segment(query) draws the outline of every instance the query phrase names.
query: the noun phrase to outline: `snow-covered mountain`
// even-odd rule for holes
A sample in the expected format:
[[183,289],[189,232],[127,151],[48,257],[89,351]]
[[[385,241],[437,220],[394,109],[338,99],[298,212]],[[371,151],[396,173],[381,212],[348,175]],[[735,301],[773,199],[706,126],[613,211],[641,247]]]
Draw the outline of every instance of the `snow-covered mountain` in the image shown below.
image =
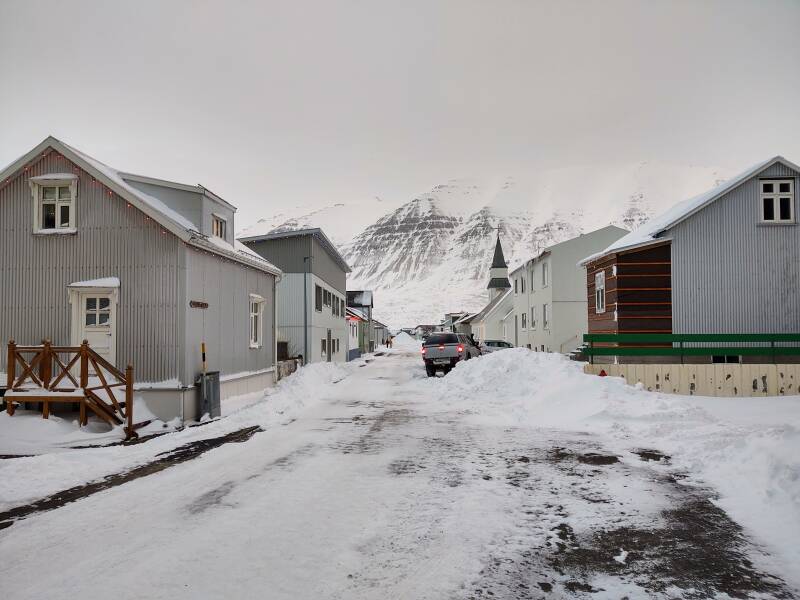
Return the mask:
[[520,177],[504,177],[490,180],[456,179],[440,185],[396,208],[383,203],[339,204],[315,212],[301,209],[264,219],[246,230],[245,236],[275,230],[322,227],[336,243],[352,268],[347,288],[375,290],[375,316],[393,327],[439,322],[445,313],[460,310],[477,311],[485,304],[488,270],[498,230],[511,269],[550,245],[613,223],[631,230],[676,202],[711,188],[729,173],[720,169],[644,162],[620,167],[575,167],[546,171]]

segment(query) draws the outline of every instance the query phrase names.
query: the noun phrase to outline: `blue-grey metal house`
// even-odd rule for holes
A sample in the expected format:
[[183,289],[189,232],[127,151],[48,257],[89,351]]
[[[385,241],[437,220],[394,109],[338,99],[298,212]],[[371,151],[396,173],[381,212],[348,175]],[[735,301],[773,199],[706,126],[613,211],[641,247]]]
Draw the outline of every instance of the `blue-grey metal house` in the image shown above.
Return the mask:
[[[197,394],[194,383],[202,368],[201,343],[205,342],[208,371],[220,371],[222,398],[267,388],[274,380],[275,350],[275,286],[280,270],[233,239],[235,207],[201,186],[188,185],[119,172],[50,136],[0,173],[0,337],[4,342],[13,339],[19,344],[38,344],[46,338],[61,346],[77,345],[84,339],[109,362],[123,368],[130,362],[135,368],[136,392],[157,417],[191,419],[197,416]],[[6,368],[6,352],[0,352],[0,373]]]
[[758,164],[704,194],[684,201],[582,262],[587,268],[589,333],[699,334],[720,333],[800,333],[800,231],[797,190],[800,183],[800,168],[779,155]]

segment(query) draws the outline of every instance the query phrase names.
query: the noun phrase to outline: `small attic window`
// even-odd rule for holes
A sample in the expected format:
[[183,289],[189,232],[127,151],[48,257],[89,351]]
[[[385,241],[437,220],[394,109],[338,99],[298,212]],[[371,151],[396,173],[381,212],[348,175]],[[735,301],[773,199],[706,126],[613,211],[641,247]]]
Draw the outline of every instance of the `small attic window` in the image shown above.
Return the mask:
[[212,215],[212,235],[221,239],[226,240],[226,229],[227,223],[225,219],[216,215]]
[[761,221],[767,223],[794,223],[793,207],[794,203],[794,180],[788,179],[783,180],[760,180]]
[[76,226],[77,177],[69,174],[60,174],[33,177],[29,180],[33,199],[33,231],[40,234],[57,233],[75,233]]

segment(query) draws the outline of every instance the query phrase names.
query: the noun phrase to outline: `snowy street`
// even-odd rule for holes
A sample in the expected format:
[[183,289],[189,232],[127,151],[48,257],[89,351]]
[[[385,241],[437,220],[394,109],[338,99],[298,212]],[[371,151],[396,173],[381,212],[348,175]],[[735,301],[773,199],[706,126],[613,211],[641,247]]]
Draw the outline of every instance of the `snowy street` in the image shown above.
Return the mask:
[[[740,496],[713,483],[701,469],[687,470],[707,443],[745,445],[756,435],[768,455],[770,439],[796,451],[797,422],[770,438],[768,424],[729,425],[677,398],[667,400],[577,372],[578,366],[556,357],[514,349],[464,363],[445,378],[427,379],[416,348],[410,345],[347,366],[317,365],[283,382],[273,394],[218,421],[128,447],[89,448],[0,461],[0,584],[5,598],[377,598],[689,597],[793,597],[798,581],[791,568],[798,522],[791,520],[798,483],[784,477],[796,468],[796,452],[780,465],[769,500]],[[76,499],[20,514],[13,510],[65,489],[139,467],[141,475],[75,494]],[[638,429],[614,417],[610,394],[621,403],[641,402],[649,416],[634,416]],[[195,449],[161,470],[143,467],[189,443]],[[774,399],[794,419],[797,415],[797,397]],[[195,454],[197,442],[240,432]],[[763,501],[761,513],[747,520],[748,504]],[[676,435],[694,429],[698,441]],[[747,463],[739,464],[740,477],[747,476]]]

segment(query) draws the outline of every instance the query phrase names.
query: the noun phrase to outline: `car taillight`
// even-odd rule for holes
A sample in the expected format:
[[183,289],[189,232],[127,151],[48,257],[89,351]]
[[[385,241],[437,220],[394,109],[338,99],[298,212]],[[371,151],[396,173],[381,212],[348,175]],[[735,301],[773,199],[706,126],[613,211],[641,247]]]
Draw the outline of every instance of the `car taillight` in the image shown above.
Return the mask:
[[426,348],[424,347],[422,347],[421,352],[423,355],[426,354]]
[[457,351],[460,353],[464,351],[464,347],[461,345],[460,344],[457,348]]

